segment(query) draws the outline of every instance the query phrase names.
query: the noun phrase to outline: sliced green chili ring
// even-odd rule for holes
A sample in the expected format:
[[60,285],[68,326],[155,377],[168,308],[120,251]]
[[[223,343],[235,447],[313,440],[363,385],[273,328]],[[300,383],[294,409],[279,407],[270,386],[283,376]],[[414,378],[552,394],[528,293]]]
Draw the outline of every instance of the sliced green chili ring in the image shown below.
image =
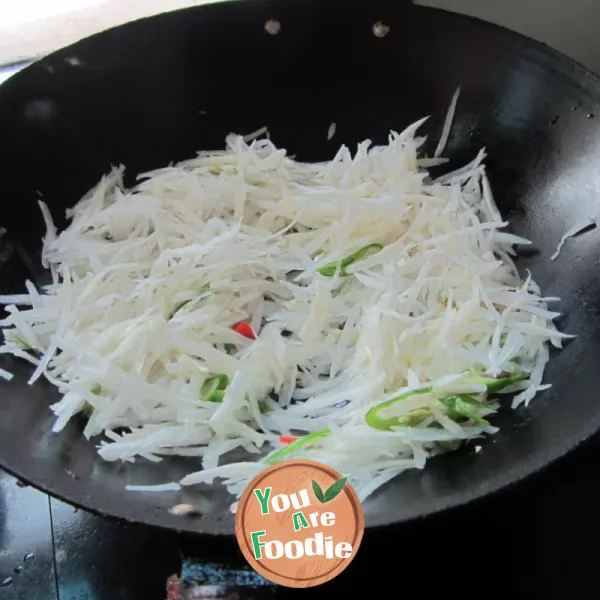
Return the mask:
[[[91,417],[94,408],[90,403],[86,403],[82,409],[82,411],[87,418]],[[95,384],[90,390],[91,394],[98,396],[102,393],[102,388],[99,384]]]
[[[466,419],[465,415],[455,409],[456,402],[460,395],[448,395],[437,400],[445,407],[447,416],[454,421],[458,422],[462,421]],[[462,401],[465,402],[468,395],[462,395]]]
[[207,379],[202,389],[202,400],[208,402],[221,402],[224,397],[226,389],[229,384],[229,379],[227,375],[221,374],[223,375],[217,375]]
[[527,378],[527,374],[523,372],[517,372],[519,373],[510,374],[504,377],[497,378],[481,375],[475,375],[464,380],[464,383],[472,383],[485,385],[488,393],[495,393],[505,388],[516,384],[526,379]]
[[205,401],[208,401],[218,403],[222,402],[225,395],[225,391],[223,390],[218,389],[211,392],[210,395],[205,398]]
[[332,432],[328,429],[327,429],[309,434],[302,437],[270,455],[266,460],[267,464],[271,465],[275,464],[304,447],[330,434]]
[[446,452],[450,452],[458,450],[461,446],[463,442],[462,440],[441,440],[436,442],[436,444],[442,451]]
[[450,395],[444,397],[439,400],[442,405],[447,409],[448,416],[455,421],[459,421],[462,417],[466,418],[486,427],[490,426],[489,422],[479,415],[474,406],[486,406],[481,403],[476,401],[472,396],[466,395]]
[[331,262],[321,266],[316,270],[321,274],[330,277],[334,276],[339,271],[341,276],[347,276],[346,270],[348,266],[382,250],[383,246],[377,243],[373,243],[365,246],[344,258],[338,261]]
[[411,391],[386,401],[370,409],[367,413],[365,418],[368,425],[373,428],[381,430],[389,430],[394,426],[398,426],[403,425],[402,420],[405,420],[409,417],[410,413],[400,416],[396,416],[388,418],[383,418],[379,416],[380,412],[399,402],[406,400],[415,395],[430,393],[432,390],[431,386]]
[[[369,426],[381,430],[389,430],[395,426],[417,426],[432,414],[430,409],[425,407],[413,410],[399,417],[383,418],[379,416],[381,411],[401,401],[406,400],[416,394],[430,393],[432,388],[427,387],[411,391],[376,406],[369,410],[366,416],[366,421]],[[446,408],[448,416],[455,421],[459,421],[464,418],[472,420],[489,428],[490,423],[479,415],[475,407],[485,408],[485,404],[476,400],[474,394],[459,394],[444,397],[439,400]],[[520,372],[502,377],[496,378],[476,374],[466,379],[464,383],[475,383],[485,385],[488,393],[494,393],[526,379],[527,374]]]
[[273,409],[264,401],[260,401],[258,404],[259,410],[262,414],[266,414],[270,412],[272,412]]

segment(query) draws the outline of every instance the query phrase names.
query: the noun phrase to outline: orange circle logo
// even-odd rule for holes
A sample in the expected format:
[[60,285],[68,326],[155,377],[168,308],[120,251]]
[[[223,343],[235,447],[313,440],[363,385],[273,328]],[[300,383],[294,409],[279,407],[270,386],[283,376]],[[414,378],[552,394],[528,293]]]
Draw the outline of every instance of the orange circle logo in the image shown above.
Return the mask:
[[236,515],[236,536],[241,550],[248,562],[257,573],[272,582],[286,587],[301,588],[313,587],[325,583],[340,574],[351,562],[359,548],[364,532],[364,515],[355,491],[341,474],[317,461],[291,460],[267,468],[258,474],[242,494]]

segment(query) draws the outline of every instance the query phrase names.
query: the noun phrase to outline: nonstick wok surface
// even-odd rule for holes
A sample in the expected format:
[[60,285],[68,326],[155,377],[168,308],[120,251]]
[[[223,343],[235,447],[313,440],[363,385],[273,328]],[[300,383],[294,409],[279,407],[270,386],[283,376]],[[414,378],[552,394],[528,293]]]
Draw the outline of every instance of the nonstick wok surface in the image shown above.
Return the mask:
[[[600,84],[594,75],[553,50],[501,28],[449,12],[414,6],[407,1],[241,0],[167,13],[106,31],[46,57],[16,75],[0,88],[0,224],[8,231],[1,239],[0,294],[23,292],[25,278],[45,282],[39,258],[44,225],[36,202],[42,194],[60,228],[65,224],[64,213],[115,164],[125,164],[130,184],[137,173],[191,157],[200,149],[222,149],[228,132],[249,133],[267,124],[274,142],[301,160],[329,160],[342,143],[352,146],[366,138],[385,144],[390,128],[398,131],[425,115],[433,115],[422,130],[430,136],[429,151],[435,146],[452,93],[461,85],[461,96],[447,152],[453,167],[469,161],[485,145],[490,180],[503,216],[511,222],[511,230],[534,241],[534,247],[517,260],[523,272],[529,268],[546,296],[561,296],[559,328],[579,337],[551,357],[544,379],[553,386],[539,395],[528,408],[502,410],[494,422],[501,432],[483,442],[480,455],[466,449],[432,460],[423,472],[406,472],[364,503],[367,526],[374,527],[410,520],[471,501],[517,482],[572,449],[600,427],[600,254],[600,230],[569,241],[555,263],[549,260],[562,234],[579,220],[596,217],[600,206]],[[140,460],[134,465],[103,462],[96,454],[97,439],[88,443],[81,435],[81,422],[73,422],[60,434],[50,433],[54,418],[49,407],[59,396],[46,381],[28,387],[29,366],[2,356],[0,366],[17,373],[12,382],[2,382],[0,394],[0,466],[57,497],[102,514],[171,529],[210,534],[233,534],[233,516],[227,511],[232,500],[219,484],[163,494],[126,492],[126,484],[156,484],[176,480],[198,467],[198,459],[173,459],[154,464]],[[206,514],[190,521],[170,514],[167,509],[180,502],[196,503]],[[373,25],[380,21],[391,28],[385,37],[374,36]],[[277,19],[281,26],[277,36],[264,30],[269,19]],[[337,122],[336,136],[327,141],[329,123]]]

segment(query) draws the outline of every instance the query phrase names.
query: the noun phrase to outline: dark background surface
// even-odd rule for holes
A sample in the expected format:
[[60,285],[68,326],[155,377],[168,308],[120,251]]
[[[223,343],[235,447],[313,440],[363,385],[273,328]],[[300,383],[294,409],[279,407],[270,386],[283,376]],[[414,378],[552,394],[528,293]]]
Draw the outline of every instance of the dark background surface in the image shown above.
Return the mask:
[[[363,583],[373,596],[412,595],[408,586],[414,584],[425,598],[457,592],[463,596],[557,598],[567,593],[572,597],[593,595],[584,589],[596,580],[600,531],[600,439],[598,435],[583,446],[539,474],[513,488],[478,503],[424,521],[390,529],[383,534],[367,534],[352,567],[332,583],[310,592],[317,595],[357,592]],[[0,598],[10,600],[164,600],[167,577],[175,573],[190,574],[192,565],[229,555],[231,569],[244,565],[234,542],[229,544],[209,539],[184,537],[137,526],[121,524],[79,511],[28,487],[20,487],[14,478],[0,473]],[[600,60],[587,65],[600,72]],[[281,591],[280,596],[294,593]]]

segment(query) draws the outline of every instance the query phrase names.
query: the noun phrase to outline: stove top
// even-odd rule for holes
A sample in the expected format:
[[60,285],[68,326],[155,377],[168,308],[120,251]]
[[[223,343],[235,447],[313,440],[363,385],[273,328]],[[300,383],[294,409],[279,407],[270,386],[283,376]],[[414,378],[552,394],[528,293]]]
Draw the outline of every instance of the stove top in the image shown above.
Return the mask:
[[[310,591],[314,595],[340,594],[356,588],[386,597],[394,590],[404,594],[409,583],[426,586],[428,596],[447,593],[453,588],[465,591],[480,585],[483,594],[554,598],[563,586],[574,596],[594,573],[600,544],[600,435],[540,473],[508,490],[481,501],[425,520],[374,532],[368,530],[352,566],[331,582]],[[5,474],[0,475],[0,598],[11,600],[190,600],[198,598],[256,599],[291,596],[299,591],[272,587],[248,570],[235,541],[178,535],[131,524],[123,524],[76,509],[31,488],[22,486],[13,478]]]

